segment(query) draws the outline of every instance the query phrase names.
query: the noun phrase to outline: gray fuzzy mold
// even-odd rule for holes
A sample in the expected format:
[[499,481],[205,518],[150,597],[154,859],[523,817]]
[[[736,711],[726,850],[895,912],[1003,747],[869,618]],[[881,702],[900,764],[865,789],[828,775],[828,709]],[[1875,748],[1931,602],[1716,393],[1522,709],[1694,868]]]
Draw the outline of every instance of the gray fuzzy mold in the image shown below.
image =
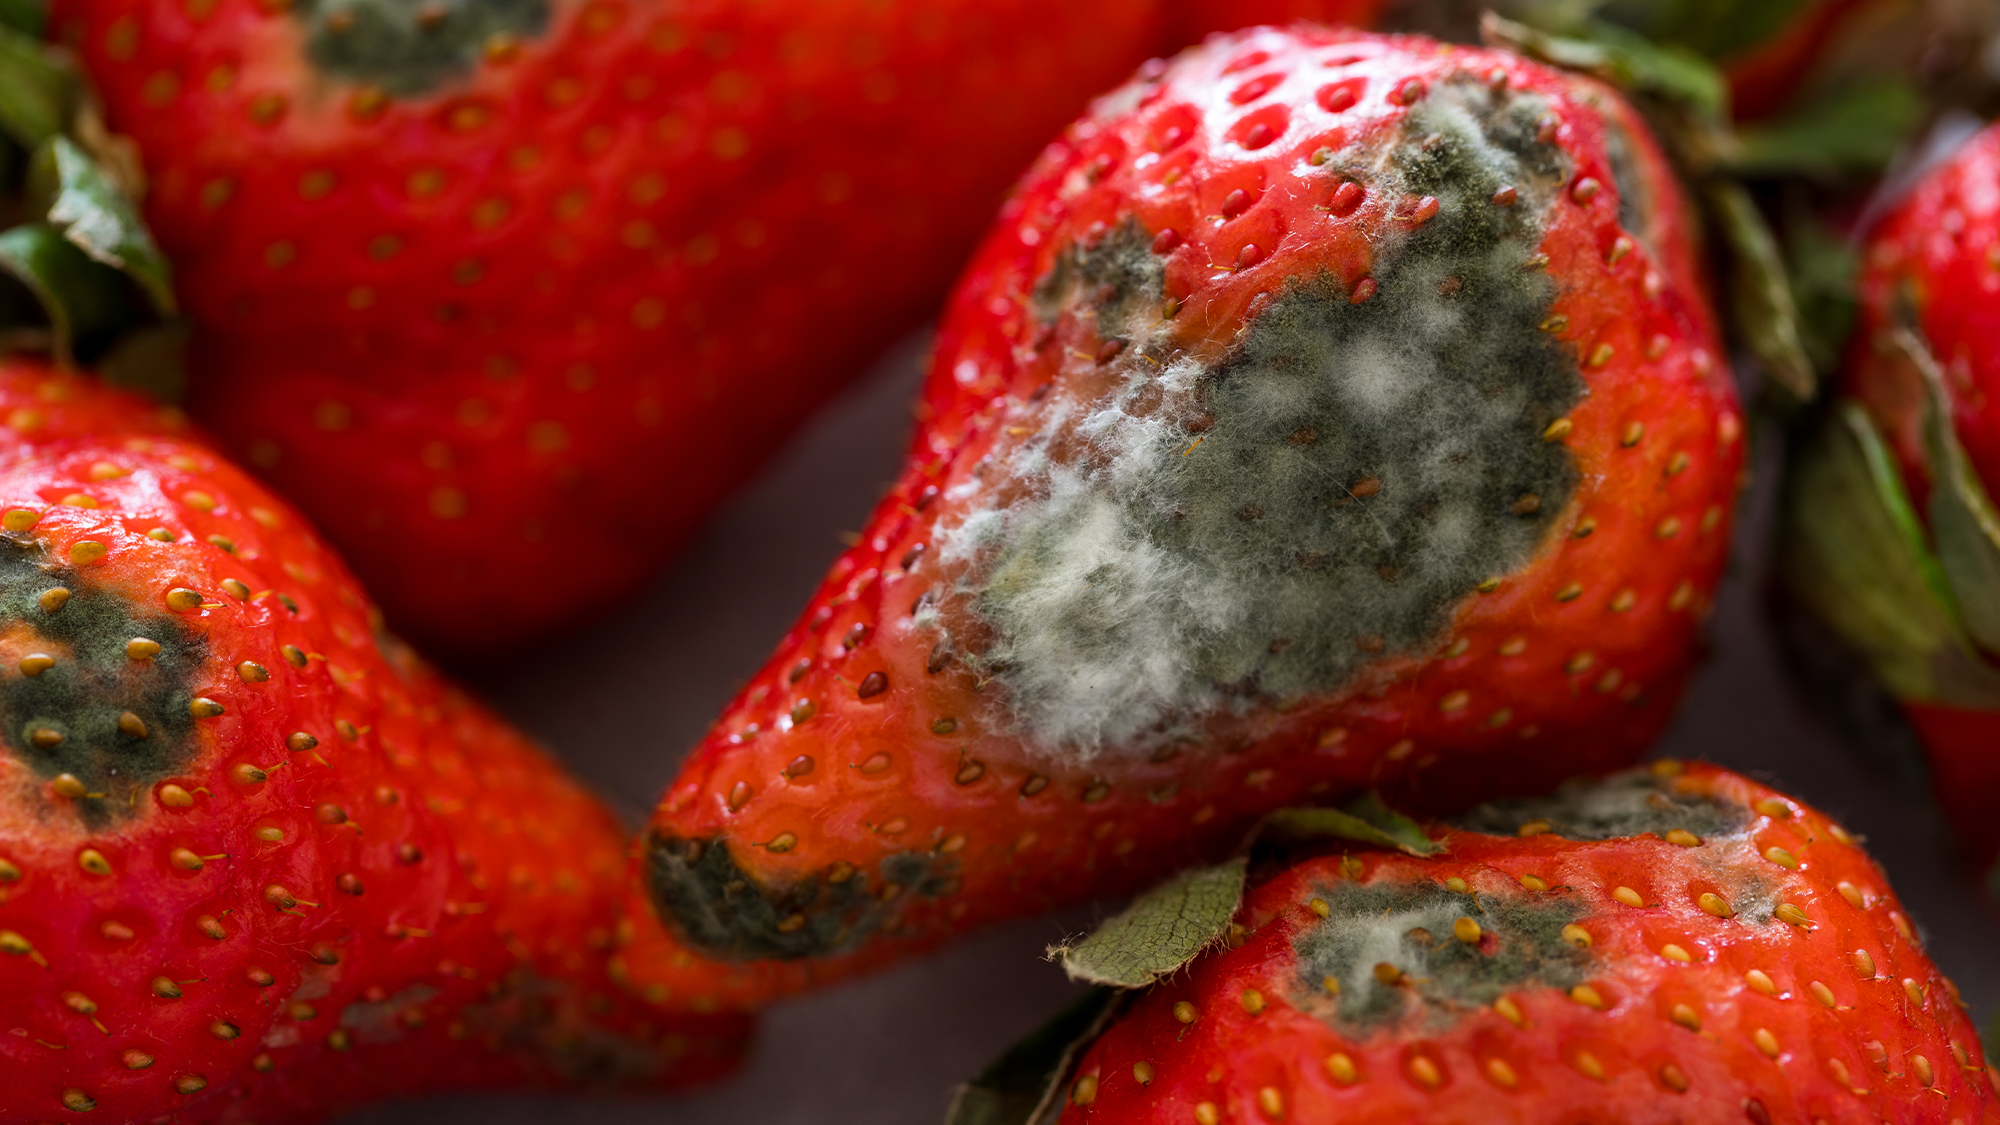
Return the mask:
[[1646,220],[1654,210],[1639,162],[1638,143],[1623,126],[1607,119],[1603,133],[1608,165],[1618,197],[1618,217],[1622,228],[1650,245],[1652,233]]
[[1652,834],[1660,836],[1679,828],[1704,838],[1736,834],[1752,820],[1748,810],[1703,796],[1676,793],[1646,770],[1622,773],[1606,779],[1571,781],[1551,796],[1479,805],[1455,821],[1457,826],[1471,831],[1514,837],[1522,824],[1538,820],[1548,822],[1550,834],[1577,841],[1598,841]]
[[548,0],[305,0],[294,9],[306,30],[306,54],[313,64],[331,75],[380,87],[394,96],[414,96],[430,92],[448,81],[471,73],[487,44],[498,34],[527,39],[545,31],[550,17]]
[[[760,883],[738,866],[729,842],[719,837],[691,839],[654,832],[645,843],[645,888],[664,922],[684,944],[704,955],[727,960],[794,959],[835,955],[855,948],[888,925],[901,910],[900,900],[886,903],[877,896],[886,885],[904,888],[904,893],[933,899],[954,887],[953,864],[927,852],[900,852],[881,860],[875,880],[866,872],[852,871],[842,880],[812,874],[784,887]],[[803,921],[793,927],[784,923],[796,914]]]
[[[1454,610],[1485,579],[1521,568],[1540,550],[1578,482],[1568,451],[1540,435],[1586,393],[1575,356],[1542,330],[1556,286],[1530,262],[1566,174],[1559,152],[1534,139],[1544,102],[1469,82],[1441,84],[1408,118],[1395,145],[1342,153],[1325,167],[1391,199],[1436,196],[1440,212],[1412,231],[1385,223],[1374,267],[1375,295],[1355,304],[1344,284],[1327,276],[1293,280],[1249,323],[1224,363],[1139,355],[1157,335],[1161,272],[1135,229],[1066,255],[1035,295],[1046,316],[1083,305],[1104,338],[1131,339],[1111,391],[1087,402],[1061,391],[1014,413],[1034,433],[995,457],[1017,501],[978,508],[979,482],[967,487],[975,514],[939,531],[942,558],[963,564],[960,587],[996,640],[953,645],[1004,687],[1011,726],[1033,745],[1071,757],[1143,752],[1205,713],[1340,688],[1362,665],[1385,654],[1421,653],[1441,642]],[[1511,208],[1491,202],[1502,186],[1520,194]]]
[[[1414,1018],[1439,1028],[1511,991],[1528,987],[1568,989],[1590,977],[1593,954],[1562,939],[1563,928],[1584,916],[1583,904],[1568,894],[1541,895],[1531,900],[1458,893],[1428,884],[1340,884],[1319,891],[1331,913],[1295,939],[1298,973],[1294,1003],[1348,1036],[1360,1038],[1377,1029]],[[1470,945],[1454,937],[1454,922],[1469,916],[1491,937]],[[1401,977],[1392,984],[1377,977],[1378,964],[1398,969]],[[1326,987],[1328,977],[1339,982],[1337,997]]]
[[[24,653],[41,650],[55,658],[55,665],[33,676],[10,676],[0,683],[0,750],[24,762],[43,782],[69,773],[97,796],[77,800],[74,807],[86,825],[97,828],[134,814],[130,793],[183,770],[201,749],[190,710],[194,686],[209,661],[207,643],[176,618],[136,605],[122,593],[101,588],[83,571],[54,563],[39,544],[0,537],[0,626],[20,639]],[[125,645],[136,637],[158,642],[160,652],[147,661],[128,658]],[[53,610],[44,607],[43,596],[60,587],[69,597]],[[142,725],[120,724],[128,713]]]

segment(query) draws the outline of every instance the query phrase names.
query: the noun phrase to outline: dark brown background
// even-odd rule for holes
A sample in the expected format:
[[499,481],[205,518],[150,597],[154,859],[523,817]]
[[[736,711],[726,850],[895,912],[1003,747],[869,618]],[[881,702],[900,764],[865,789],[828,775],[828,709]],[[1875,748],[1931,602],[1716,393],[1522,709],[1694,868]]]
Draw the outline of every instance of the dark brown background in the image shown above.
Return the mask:
[[[513,666],[476,676],[475,686],[558,753],[637,822],[731,691],[759,665],[840,548],[840,533],[856,530],[895,471],[908,430],[923,341],[913,339],[886,356],[863,382],[824,412],[775,464],[723,509],[672,569],[619,618],[559,639]],[[467,1097],[385,1107],[349,1125],[633,1125],[668,1121],[693,1125],[938,1125],[954,1085],[1059,1006],[1070,987],[1039,955],[1046,944],[1087,925],[1097,912],[1086,909],[981,933],[919,964],[785,1005],[767,1017],[759,1050],[737,1078],[688,1096],[618,1101],[519,1097]],[[2000,952],[1991,936],[1995,915],[1979,901],[1973,878],[1959,867],[1922,791],[1868,764],[1805,699],[1783,675],[1759,593],[1776,452],[1763,443],[1733,572],[1712,622],[1712,651],[1660,752],[1713,760],[1765,776],[1835,814],[1867,840],[1927,936],[1929,950],[1983,1017],[2000,997]]]

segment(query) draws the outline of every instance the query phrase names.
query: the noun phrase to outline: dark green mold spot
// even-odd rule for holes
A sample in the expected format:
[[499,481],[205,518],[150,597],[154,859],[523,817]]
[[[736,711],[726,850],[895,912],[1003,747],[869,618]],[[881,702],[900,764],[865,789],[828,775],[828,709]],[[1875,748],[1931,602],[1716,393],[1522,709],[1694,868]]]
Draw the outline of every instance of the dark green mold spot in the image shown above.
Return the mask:
[[[1527,988],[1571,988],[1592,976],[1593,954],[1563,939],[1562,929],[1586,915],[1579,897],[1561,892],[1522,898],[1455,893],[1433,884],[1346,884],[1320,890],[1331,914],[1294,940],[1299,972],[1293,1003],[1347,1035],[1359,1038],[1384,1027],[1415,1019],[1435,1030],[1511,991]],[[1454,923],[1463,916],[1475,920],[1486,934],[1479,943],[1464,943],[1454,936]],[[1377,976],[1377,965],[1394,965],[1402,979],[1387,984]],[[1337,997],[1325,987],[1329,976],[1340,982]]]
[[1637,141],[1617,121],[1606,119],[1604,137],[1608,165],[1618,198],[1618,217],[1621,228],[1650,249],[1658,243],[1650,221],[1657,210],[1638,162]]
[[1618,774],[1608,779],[1571,781],[1551,796],[1479,805],[1454,821],[1465,830],[1504,836],[1515,836],[1521,825],[1538,820],[1548,822],[1551,834],[1578,841],[1598,841],[1652,834],[1662,836],[1677,828],[1704,838],[1734,834],[1748,825],[1751,815],[1746,809],[1701,795],[1680,793],[1645,769]]
[[1164,257],[1151,251],[1152,236],[1130,219],[1111,232],[1088,244],[1071,244],[1060,253],[1050,271],[1038,283],[1032,296],[1032,306],[1042,321],[1056,320],[1067,305],[1080,301],[1092,306],[1101,324],[1121,323],[1137,315],[1156,316],[1164,285]]
[[[134,604],[121,594],[97,586],[86,572],[56,564],[36,545],[0,537],[0,630],[16,641],[22,653],[43,652],[55,658],[54,665],[30,677],[10,668],[0,678],[0,738],[5,752],[27,763],[37,777],[47,781],[67,772],[98,797],[73,802],[88,823],[99,826],[131,812],[130,792],[181,771],[199,750],[189,708],[195,682],[208,659],[206,643],[175,618]],[[152,640],[161,648],[150,660],[132,660],[125,648],[134,637]],[[69,597],[53,610],[44,608],[45,594],[58,588],[69,590]],[[128,713],[144,726],[142,737],[130,720],[120,721]]]
[[[647,887],[657,911],[677,937],[701,954],[729,960],[794,959],[829,956],[858,947],[867,937],[890,927],[905,896],[936,898],[955,889],[954,864],[928,853],[904,852],[882,859],[874,876],[864,871],[824,872],[783,887],[761,884],[738,866],[728,843],[719,838],[695,840],[653,833],[647,842]],[[899,890],[885,901],[883,892],[892,885]]]
[[[1095,317],[1101,337],[1139,341],[1118,355],[1123,382],[1094,402],[1054,396],[1019,408],[1037,432],[1003,456],[1019,496],[940,531],[941,558],[973,562],[964,586],[996,640],[950,639],[1005,684],[1014,723],[1031,741],[1088,755],[1106,746],[1141,751],[1199,713],[1335,689],[1381,654],[1421,653],[1441,641],[1454,611],[1485,579],[1522,569],[1542,547],[1579,481],[1568,449],[1541,436],[1586,393],[1575,353],[1542,330],[1557,287],[1534,266],[1545,209],[1559,203],[1566,172],[1559,150],[1535,140],[1545,102],[1470,83],[1444,84],[1413,112],[1393,147],[1342,152],[1328,172],[1363,181],[1378,200],[1438,199],[1437,215],[1411,229],[1391,221],[1379,237],[1371,297],[1357,301],[1341,278],[1294,278],[1252,318],[1226,361],[1211,367],[1146,345],[1159,336],[1160,272],[1134,231],[1120,230],[1062,256],[1035,296],[1045,314],[1067,307]],[[1514,207],[1491,202],[1501,186],[1517,189]]]
[[548,0],[303,0],[295,10],[305,26],[307,56],[315,66],[340,78],[376,86],[395,96],[413,96],[430,92],[442,84],[470,73],[494,37],[531,38],[545,31],[550,17]]

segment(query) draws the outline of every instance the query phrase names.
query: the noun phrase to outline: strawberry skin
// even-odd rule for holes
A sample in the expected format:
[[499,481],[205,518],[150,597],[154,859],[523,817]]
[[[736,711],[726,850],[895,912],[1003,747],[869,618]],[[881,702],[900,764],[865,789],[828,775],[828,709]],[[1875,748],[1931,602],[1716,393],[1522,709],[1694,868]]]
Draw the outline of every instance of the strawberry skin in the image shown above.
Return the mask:
[[1221,36],[1100,101],[1030,172],[951,301],[905,472],[768,663],[727,708],[658,806],[635,882],[663,925],[639,923],[623,961],[630,979],[685,1001],[718,982],[685,948],[740,963],[721,1002],[746,1003],[918,951],[970,926],[1145,884],[1181,864],[1229,850],[1262,811],[1373,786],[1426,807],[1460,806],[1630,764],[1669,715],[1723,560],[1741,446],[1735,400],[1696,281],[1685,208],[1658,152],[1631,114],[1604,88],[1500,53],[1303,27]]
[[1110,0],[1085,6],[1049,0],[630,5],[613,0],[547,0],[441,8],[437,23],[403,4],[276,5],[249,0],[56,0],[52,28],[79,49],[102,93],[109,120],[140,144],[153,185],[146,208],[197,327],[193,413],[324,529],[382,601],[399,632],[470,654],[582,616],[626,596],[828,393],[930,308],[1017,170],[1076,108],[1154,50],[1163,22],[1150,0]]
[[15,359],[0,361],[0,606],[0,1030],[0,1123],[62,1120],[306,1121],[379,1097],[461,1087],[618,1081],[673,1085],[728,1071],[748,1032],[742,1017],[658,1016],[615,988],[606,965],[621,905],[625,846],[612,816],[529,743],[380,632],[375,609],[300,516],[193,436],[183,416],[74,376]]
[[1381,851],[1325,856],[1293,865],[1252,891],[1237,918],[1248,934],[1140,997],[1081,1058],[1061,1122],[1335,1121],[1364,1125],[1609,1120],[1637,1125],[1694,1122],[1994,1122],[2000,1110],[1975,1031],[1950,983],[1924,955],[1882,872],[1834,821],[1792,798],[1719,768],[1623,776],[1544,800],[1474,810],[1469,831],[1447,829],[1448,853],[1424,860]]
[[[1842,397],[1864,407],[1899,466],[1912,503],[1928,523],[1935,477],[1924,435],[1930,391],[1898,334],[1907,328],[1941,367],[1952,432],[1989,497],[2000,487],[2000,322],[2000,205],[1991,188],[2000,175],[2000,127],[1988,127],[1927,176],[1871,231],[1857,285],[1861,304],[1841,387]],[[1991,652],[1969,653],[1968,667],[1954,674],[1940,670],[1923,690],[1913,691],[1885,676],[1927,753],[1935,794],[1974,863],[1985,869],[2000,855],[2000,829],[1989,812],[2000,786],[2000,707],[1995,706],[2000,675]],[[1792,505],[1803,514],[1837,498],[1807,493]],[[1860,603],[1851,589],[1839,593]]]
[[1947,373],[1954,431],[1981,479],[1991,488],[2000,486],[2000,397],[1992,391],[2000,385],[2000,336],[2000,202],[1990,189],[2000,171],[2000,126],[1986,128],[1930,174],[1870,234],[1863,268],[1857,280],[1860,312],[1843,390],[1868,407],[1903,462],[1905,476],[1920,502],[1928,490],[1929,475],[1921,431],[1924,386],[1890,336],[1906,317]]

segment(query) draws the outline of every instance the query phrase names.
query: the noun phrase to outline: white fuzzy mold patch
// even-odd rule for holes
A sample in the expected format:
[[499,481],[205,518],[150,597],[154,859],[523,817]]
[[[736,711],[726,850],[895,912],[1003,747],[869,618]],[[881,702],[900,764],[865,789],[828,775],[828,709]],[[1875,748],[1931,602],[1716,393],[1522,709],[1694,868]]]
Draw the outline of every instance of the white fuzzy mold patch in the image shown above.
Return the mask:
[[[958,585],[940,594],[968,603],[980,626],[954,638],[949,614],[918,619],[1003,687],[1008,722],[1033,745],[1074,758],[1149,751],[1212,712],[1337,688],[1381,654],[1420,653],[1440,642],[1454,609],[1484,579],[1520,568],[1536,553],[1577,484],[1566,449],[1540,436],[1585,393],[1575,356],[1541,330],[1556,287],[1530,260],[1566,172],[1560,152],[1535,138],[1545,102],[1468,82],[1439,84],[1391,140],[1344,152],[1316,173],[1357,179],[1382,199],[1437,197],[1439,214],[1412,231],[1382,232],[1373,271],[1377,293],[1355,304],[1343,282],[1323,275],[1290,284],[1251,321],[1224,363],[1205,366],[1159,344],[1160,268],[1135,227],[1070,251],[1036,293],[1044,316],[1095,316],[1100,336],[1134,341],[1088,393],[1081,374],[1042,401],[1018,404],[1009,423],[1031,433],[998,449],[981,480],[966,487],[975,514],[939,529],[939,548]],[[1503,186],[1519,193],[1513,207],[1491,202]]]
[[[1585,914],[1581,902],[1567,895],[1508,898],[1453,892],[1434,884],[1339,884],[1318,891],[1330,914],[1300,934],[1293,943],[1299,966],[1294,1004],[1356,1039],[1375,1029],[1416,1018],[1433,1027],[1447,1024],[1513,990],[1532,987],[1567,989],[1589,978],[1593,954],[1565,940],[1563,930]],[[1467,917],[1479,925],[1480,940],[1469,943],[1455,935],[1454,926]]]

